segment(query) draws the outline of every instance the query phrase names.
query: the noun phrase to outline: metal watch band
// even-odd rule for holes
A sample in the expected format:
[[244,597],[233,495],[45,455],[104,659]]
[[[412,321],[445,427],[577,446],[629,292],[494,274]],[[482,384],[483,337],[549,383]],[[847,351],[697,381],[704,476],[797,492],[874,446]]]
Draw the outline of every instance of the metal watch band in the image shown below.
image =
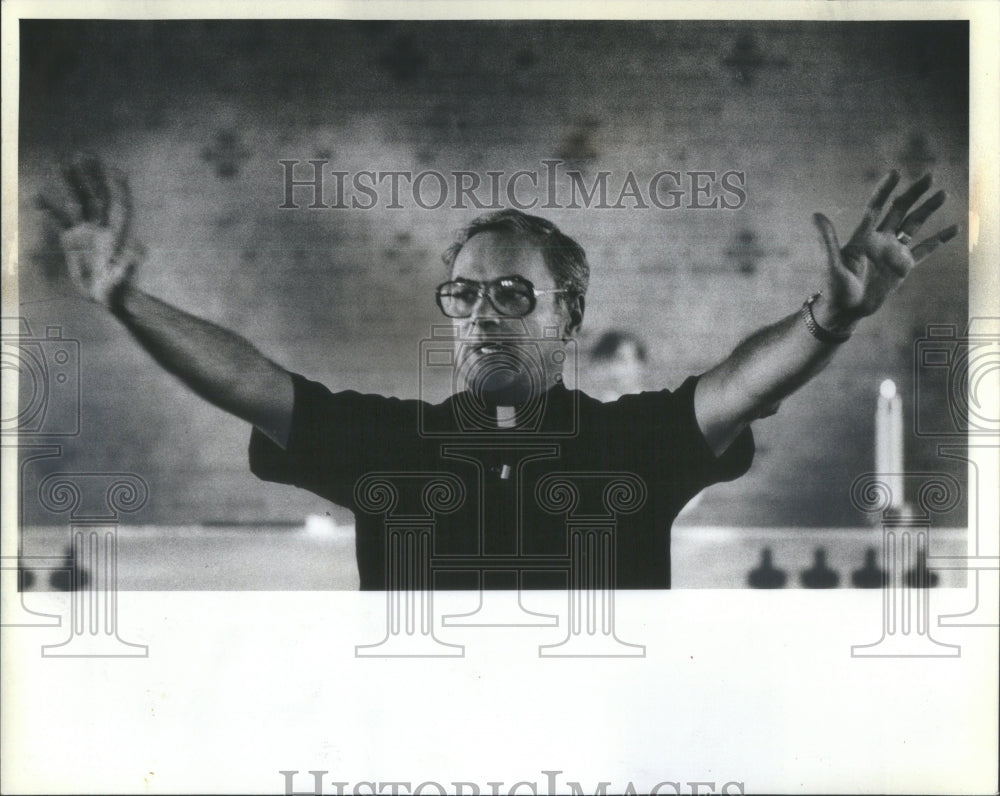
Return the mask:
[[819,297],[821,293],[815,293],[806,300],[803,305],[800,314],[805,325],[810,334],[819,341],[829,344],[839,344],[844,342],[851,337],[851,332],[834,332],[821,326],[816,321],[812,309],[812,305]]

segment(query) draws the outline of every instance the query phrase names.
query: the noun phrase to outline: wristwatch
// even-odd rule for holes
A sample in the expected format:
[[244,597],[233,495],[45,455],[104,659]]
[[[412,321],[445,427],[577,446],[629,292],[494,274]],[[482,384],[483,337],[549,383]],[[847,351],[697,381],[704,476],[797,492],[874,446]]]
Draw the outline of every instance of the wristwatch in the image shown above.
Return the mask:
[[844,342],[851,337],[852,332],[835,332],[827,329],[819,325],[816,320],[813,313],[812,306],[822,293],[817,292],[811,296],[804,302],[800,314],[805,325],[810,334],[819,341],[829,344],[839,344]]

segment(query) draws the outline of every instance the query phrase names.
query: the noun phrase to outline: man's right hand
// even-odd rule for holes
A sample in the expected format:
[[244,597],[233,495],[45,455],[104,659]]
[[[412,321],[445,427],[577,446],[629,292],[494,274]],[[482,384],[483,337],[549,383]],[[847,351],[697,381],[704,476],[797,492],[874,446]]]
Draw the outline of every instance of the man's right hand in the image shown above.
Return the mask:
[[59,203],[42,197],[40,202],[63,228],[60,237],[70,276],[84,295],[112,310],[117,318],[156,361],[205,400],[255,425],[279,445],[286,445],[290,435],[294,396],[293,382],[289,373],[262,355],[250,342],[231,332],[148,295],[128,283],[144,252],[130,237],[131,203],[127,183],[120,173],[109,173],[95,156],[77,155],[64,169],[67,197]]
[[126,285],[145,254],[143,247],[131,238],[130,231],[132,209],[129,189],[124,175],[116,171],[109,173],[97,156],[76,154],[63,169],[67,192],[62,202],[40,197],[39,201],[61,227],[60,240],[70,277],[79,290],[88,298],[108,308],[112,307],[122,287]]

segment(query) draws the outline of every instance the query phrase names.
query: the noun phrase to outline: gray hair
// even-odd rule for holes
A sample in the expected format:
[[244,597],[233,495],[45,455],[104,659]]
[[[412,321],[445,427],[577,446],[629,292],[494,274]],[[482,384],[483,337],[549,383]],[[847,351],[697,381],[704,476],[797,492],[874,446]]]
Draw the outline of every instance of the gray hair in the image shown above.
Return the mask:
[[476,218],[460,230],[455,241],[442,255],[442,259],[451,273],[458,254],[471,237],[482,232],[491,231],[518,233],[540,248],[545,262],[558,288],[567,291],[570,298],[585,296],[589,283],[590,270],[584,249],[574,240],[560,231],[553,223],[541,217],[529,215],[515,209],[505,209]]

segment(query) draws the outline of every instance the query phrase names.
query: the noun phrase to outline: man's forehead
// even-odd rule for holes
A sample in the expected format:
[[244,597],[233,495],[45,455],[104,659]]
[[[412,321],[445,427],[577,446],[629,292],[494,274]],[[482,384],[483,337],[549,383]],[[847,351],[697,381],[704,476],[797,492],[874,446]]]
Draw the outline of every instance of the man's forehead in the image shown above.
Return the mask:
[[486,274],[493,276],[520,274],[532,278],[547,274],[547,270],[541,248],[520,232],[489,230],[474,235],[465,243],[455,259],[454,275],[463,274],[469,275]]

